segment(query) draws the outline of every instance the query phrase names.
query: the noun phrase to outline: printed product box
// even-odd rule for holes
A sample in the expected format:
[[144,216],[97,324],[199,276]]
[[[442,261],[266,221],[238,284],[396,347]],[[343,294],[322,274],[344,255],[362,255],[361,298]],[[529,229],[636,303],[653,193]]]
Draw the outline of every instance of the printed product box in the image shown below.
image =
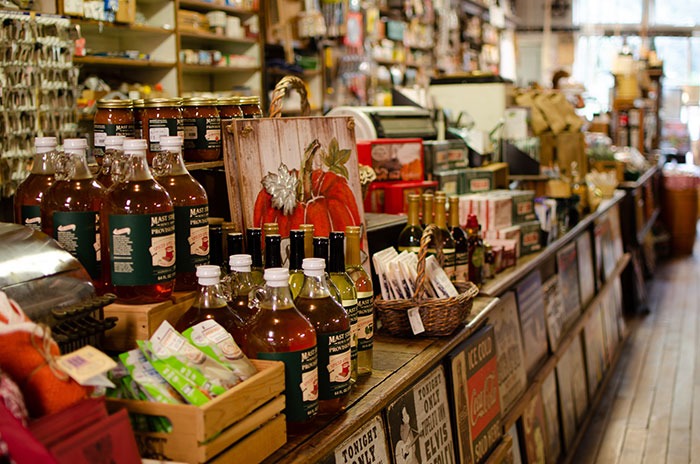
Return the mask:
[[521,257],[537,251],[541,250],[540,233],[540,225],[539,221],[535,220],[523,223],[519,225],[520,229],[520,251]]
[[407,138],[395,139],[388,138],[366,141],[357,141],[358,162],[372,167],[377,175],[377,181],[418,181],[424,179],[423,162],[423,141],[419,138]]

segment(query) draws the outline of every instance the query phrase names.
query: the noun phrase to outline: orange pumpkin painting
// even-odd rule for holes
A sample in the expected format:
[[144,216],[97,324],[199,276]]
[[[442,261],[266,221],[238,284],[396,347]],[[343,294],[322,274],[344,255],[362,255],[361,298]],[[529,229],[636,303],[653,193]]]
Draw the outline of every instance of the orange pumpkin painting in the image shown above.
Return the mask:
[[276,173],[268,172],[261,181],[262,187],[255,201],[253,222],[255,227],[262,227],[264,223],[276,222],[279,226],[281,237],[288,237],[290,230],[297,229],[302,224],[309,223],[315,226],[314,235],[328,237],[331,231],[344,231],[346,226],[361,226],[361,218],[354,194],[348,182],[349,173],[345,165],[351,157],[351,149],[341,149],[336,138],[332,138],[325,149],[316,138],[305,149],[301,170],[289,169],[284,163],[280,164]]

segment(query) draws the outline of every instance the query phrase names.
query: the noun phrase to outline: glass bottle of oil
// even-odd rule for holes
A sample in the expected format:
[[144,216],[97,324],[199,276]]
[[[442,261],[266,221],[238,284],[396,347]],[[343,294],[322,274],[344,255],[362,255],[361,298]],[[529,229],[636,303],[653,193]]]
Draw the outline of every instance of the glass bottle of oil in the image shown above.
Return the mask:
[[98,292],[104,291],[101,266],[100,215],[105,189],[93,177],[88,167],[86,158],[87,144],[86,139],[65,139],[64,144],[64,153],[57,155],[54,160],[55,178],[53,183],[46,192],[42,200],[41,209],[41,220],[43,232],[54,238],[65,250],[78,259],[88,272]]
[[[338,302],[342,304],[342,297],[339,289],[330,277],[328,264],[329,262],[329,239],[326,237],[312,237],[312,247],[313,251],[311,257],[322,258],[326,264],[326,277],[331,294]],[[309,232],[305,232],[305,241]]]
[[357,325],[358,351],[358,375],[371,374],[373,361],[373,339],[375,322],[374,317],[374,294],[371,278],[362,265],[360,251],[360,244],[361,228],[357,226],[346,226],[346,272],[354,283],[357,293],[357,305],[358,321]]
[[[219,290],[221,271],[220,267],[215,265],[198,265],[196,268],[196,276],[198,280],[198,291],[194,301],[190,307],[181,317],[175,326],[176,330],[181,332],[194,325],[206,320],[214,320],[220,324],[224,329],[233,335],[232,328],[235,323],[235,318],[228,306],[225,298]],[[234,335],[234,341],[239,342]]]
[[423,193],[421,197],[422,199],[422,209],[421,224],[424,229],[426,227],[430,224],[434,223],[433,214],[434,201],[434,197],[433,193]]
[[304,273],[302,267],[302,263],[304,259],[304,248],[305,232],[301,230],[290,230],[290,243],[289,266],[290,278],[289,283],[293,298],[297,297],[304,282]]
[[307,258],[314,257],[314,246],[313,242],[314,236],[314,224],[300,224],[299,229],[304,231],[304,257]]
[[443,260],[442,265],[443,269],[449,278],[454,279],[456,254],[454,241],[447,227],[446,218],[446,194],[438,192],[434,197],[435,203],[434,209],[435,213],[435,223],[437,230],[429,245],[429,250],[433,251],[441,248],[443,256]]
[[265,257],[265,269],[272,268],[281,267],[282,264],[281,259],[281,236],[278,234],[269,234],[265,236],[265,252],[264,250]]
[[176,274],[175,291],[182,291],[194,290],[197,286],[196,267],[209,263],[210,255],[210,245],[208,219],[208,195],[202,186],[188,171],[184,163],[182,152],[183,139],[179,136],[162,136],[160,142],[161,151],[155,154],[153,160],[153,170],[156,174],[155,179],[168,193],[173,203],[175,217],[176,257]]
[[146,156],[147,141],[141,139],[124,141],[125,158],[112,166],[117,182],[107,191],[101,212],[102,245],[103,255],[103,276],[121,303],[142,304],[164,301],[170,297],[175,284],[175,223],[173,203],[165,189],[155,181],[148,166]]
[[304,282],[301,290],[295,301],[295,305],[301,314],[307,318],[315,328],[317,338],[319,375],[318,379],[319,389],[319,414],[334,414],[344,409],[347,405],[350,388],[351,362],[351,344],[350,321],[349,316],[343,307],[331,297],[325,275],[325,264],[321,258],[306,258],[303,260]]
[[449,212],[449,231],[453,240],[455,248],[455,270],[453,280],[468,281],[469,271],[469,254],[467,236],[464,231],[460,226],[459,219],[459,199],[456,195],[449,198],[450,209]]
[[255,309],[249,306],[249,295],[256,287],[252,277],[251,269],[252,261],[251,256],[246,254],[230,255],[229,263],[231,270],[228,280],[229,289],[227,305],[235,317],[230,332],[243,351],[250,355],[248,349],[248,332],[256,314]]
[[17,188],[14,198],[14,217],[15,223],[24,225],[38,231],[42,230],[40,209],[42,198],[54,181],[54,169],[52,160],[56,153],[57,142],[55,137],[36,137],[35,142],[35,152],[31,172]]
[[240,232],[231,232],[227,234],[226,240],[226,244],[227,256],[232,256],[238,254],[244,254],[244,247],[243,234]]
[[466,227],[468,247],[469,257],[469,280],[480,287],[483,282],[484,247],[482,238],[480,237],[478,220],[475,214],[469,214],[467,220]]
[[255,228],[251,227],[246,230],[246,249],[248,254],[251,255],[252,261],[252,271],[253,279],[256,284],[262,285],[264,284],[263,273],[264,269],[263,265],[262,242],[262,230],[259,228]]
[[102,157],[102,163],[96,177],[97,181],[101,183],[107,190],[113,183],[111,172],[113,161],[123,156],[123,144],[125,137],[118,135],[105,136],[104,147],[104,154]]
[[407,224],[400,233],[398,239],[398,248],[399,252],[406,251],[418,253],[420,246],[420,242],[423,232],[420,222],[419,217],[420,195],[416,194],[410,194],[408,197],[408,213]]
[[354,382],[357,378],[358,368],[357,360],[358,352],[358,324],[357,291],[353,281],[347,273],[345,269],[345,252],[344,248],[345,237],[344,232],[335,231],[330,233],[330,259],[328,263],[328,267],[330,278],[335,284],[340,292],[342,305],[347,312],[350,318],[351,330],[351,352],[352,364],[351,377]]
[[318,394],[317,343],[316,332],[313,326],[295,307],[288,284],[289,272],[284,268],[271,268],[264,271],[265,286],[261,293],[259,314],[254,321],[249,334],[249,357],[260,359],[282,361],[285,365],[285,387],[286,405],[285,412],[290,433],[301,430],[311,421],[318,411]]

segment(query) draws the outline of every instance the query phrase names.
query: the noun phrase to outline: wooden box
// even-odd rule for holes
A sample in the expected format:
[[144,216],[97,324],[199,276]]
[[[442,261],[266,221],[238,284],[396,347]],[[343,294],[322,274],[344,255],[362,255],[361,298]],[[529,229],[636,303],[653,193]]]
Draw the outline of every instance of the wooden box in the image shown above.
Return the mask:
[[135,433],[143,454],[158,454],[167,460],[195,463],[213,462],[220,463],[256,463],[263,460],[286,443],[285,395],[284,363],[276,361],[251,360],[260,372],[200,407],[191,405],[174,405],[142,401],[107,399],[110,410],[125,409],[132,413],[165,417],[172,422],[172,433]]
[[143,305],[131,305],[114,303],[104,307],[104,317],[117,317],[118,321],[114,328],[106,332],[102,345],[105,350],[121,352],[136,348],[136,340],[148,340],[163,321],[167,320],[174,325],[193,303],[196,292],[175,292],[169,300],[163,302]]
[[465,169],[466,177],[466,183],[463,193],[475,193],[502,188],[508,188],[509,179],[509,171],[507,163],[493,163],[482,167]]

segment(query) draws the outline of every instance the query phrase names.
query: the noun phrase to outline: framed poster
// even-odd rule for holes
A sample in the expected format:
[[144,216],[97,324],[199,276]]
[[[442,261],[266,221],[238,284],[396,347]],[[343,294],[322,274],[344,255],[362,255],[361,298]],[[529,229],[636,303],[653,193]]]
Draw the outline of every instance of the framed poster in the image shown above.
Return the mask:
[[385,432],[384,423],[381,416],[377,415],[357,430],[339,446],[335,450],[333,454],[328,456],[322,460],[322,464],[391,464],[392,462],[389,456]]
[[[447,357],[449,370],[452,381],[451,390],[456,440],[458,444],[459,463],[483,463],[501,439],[501,411],[498,388],[498,373],[493,325],[486,325],[453,350]],[[464,407],[465,398],[467,403],[466,411]]]
[[547,354],[547,339],[542,284],[539,270],[535,270],[517,285],[516,291],[524,349],[526,370],[529,376],[533,374],[536,369],[543,361]]
[[507,411],[513,403],[525,390],[527,386],[527,378],[523,348],[523,341],[518,320],[518,312],[515,294],[507,291],[500,299],[497,306],[493,308],[489,314],[489,321],[493,325],[495,334],[500,401],[502,410]]
[[524,447],[528,464],[545,464],[545,419],[543,402],[540,394],[538,392],[530,401],[523,412],[521,419]]
[[512,444],[511,450],[512,454],[512,458],[513,464],[522,464],[522,460],[520,442],[517,427],[517,422],[512,425],[508,431],[508,434],[511,436]]
[[559,280],[559,287],[565,314],[565,328],[570,327],[580,315],[581,307],[581,302],[579,288],[578,263],[576,243],[572,242],[565,246],[557,252],[557,276]]
[[556,364],[556,376],[558,388],[559,406],[561,417],[561,421],[564,449],[568,452],[573,442],[576,432],[576,416],[572,384],[573,367],[566,359],[566,355]]
[[547,334],[551,351],[554,352],[558,345],[565,326],[566,319],[566,315],[559,290],[559,281],[558,276],[554,275],[547,280],[543,285],[543,293],[545,313],[547,328]]
[[541,389],[541,394],[544,411],[545,421],[545,456],[547,464],[555,464],[558,462],[562,447],[561,448],[560,426],[557,389],[555,374],[553,370],[543,381]]
[[591,234],[587,231],[579,236],[576,241],[577,254],[578,258],[578,272],[580,292],[580,298],[582,306],[586,307],[595,294],[595,279],[593,258],[591,244]]
[[616,315],[614,306],[608,296],[609,291],[600,298],[601,315],[602,316],[606,350],[607,364],[611,364],[617,349],[619,338],[618,321]]
[[605,341],[603,327],[603,322],[600,307],[593,308],[593,313],[584,327],[584,339],[588,386],[588,390],[592,395],[596,392],[605,372],[607,369],[607,359],[605,351]]
[[455,458],[445,373],[443,366],[438,366],[426,375],[387,407],[385,411],[389,434],[389,449],[394,458],[394,464],[433,464],[454,462]]

